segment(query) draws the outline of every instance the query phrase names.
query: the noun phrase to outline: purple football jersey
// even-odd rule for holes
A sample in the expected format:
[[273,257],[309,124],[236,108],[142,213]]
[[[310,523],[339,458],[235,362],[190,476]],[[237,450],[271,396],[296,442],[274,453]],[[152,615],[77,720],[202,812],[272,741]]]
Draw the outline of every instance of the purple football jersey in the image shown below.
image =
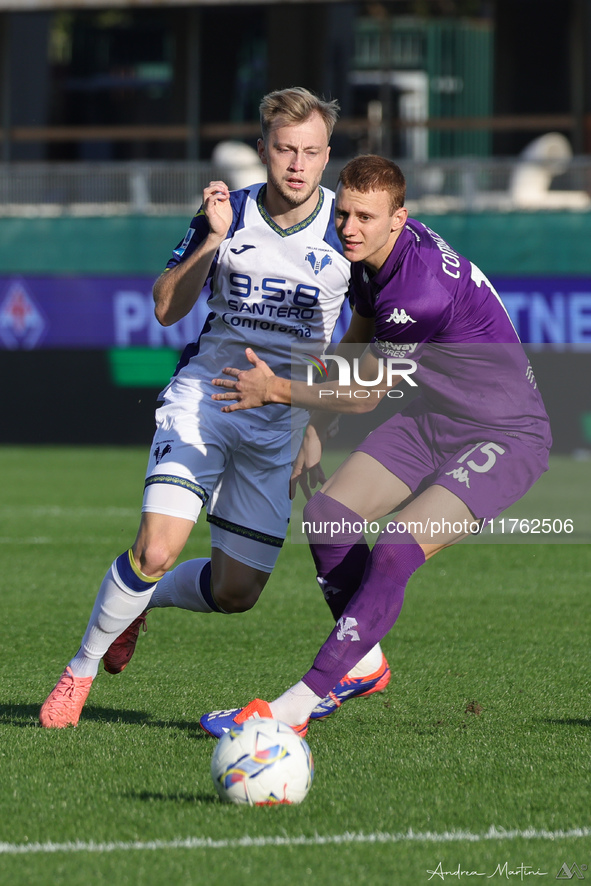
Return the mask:
[[362,317],[373,318],[375,325],[371,348],[380,357],[408,358],[417,362],[417,368],[413,377],[428,408],[468,424],[533,436],[537,445],[549,446],[551,441],[548,418],[528,360],[507,312],[493,286],[476,266],[453,250],[441,237],[420,222],[409,219],[382,268],[372,277],[362,262],[353,264],[350,290],[356,310]]

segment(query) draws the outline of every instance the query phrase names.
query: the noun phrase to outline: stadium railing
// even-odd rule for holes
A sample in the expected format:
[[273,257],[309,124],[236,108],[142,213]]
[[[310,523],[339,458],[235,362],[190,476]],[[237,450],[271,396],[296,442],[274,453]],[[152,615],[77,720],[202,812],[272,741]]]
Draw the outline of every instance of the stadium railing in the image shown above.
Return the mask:
[[[209,162],[28,162],[0,163],[0,216],[29,217],[69,215],[75,216],[142,215],[187,215],[199,205],[202,191],[209,181],[223,176],[233,188],[231,172],[217,168]],[[407,201],[410,213],[552,210],[591,211],[591,157],[575,157],[557,169],[548,164],[526,162],[521,158],[464,158],[423,162],[403,159],[399,161],[407,179]],[[334,188],[344,159],[332,161],[324,172],[323,184]],[[261,166],[259,175],[252,180],[263,180],[265,170]]]

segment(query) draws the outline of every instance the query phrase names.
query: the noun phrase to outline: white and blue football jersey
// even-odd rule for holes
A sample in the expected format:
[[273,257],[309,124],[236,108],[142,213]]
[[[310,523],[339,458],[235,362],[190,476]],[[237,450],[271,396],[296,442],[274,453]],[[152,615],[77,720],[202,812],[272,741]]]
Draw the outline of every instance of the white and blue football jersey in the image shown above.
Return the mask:
[[[298,376],[304,378],[309,356],[321,356],[330,341],[348,289],[351,265],[342,255],[334,224],[334,193],[321,187],[317,206],[308,218],[288,229],[281,229],[266,212],[263,201],[265,185],[257,184],[230,194],[233,220],[226,238],[218,250],[201,296],[206,298],[210,310],[198,340],[185,348],[177,368],[177,377],[209,384],[212,378],[219,377],[224,366],[249,367],[244,352],[250,346],[279,376],[294,377],[294,366],[302,366]],[[210,229],[202,208],[194,218],[185,238],[174,251],[167,267],[171,268],[186,259],[206,237]],[[289,407],[269,406],[260,411],[270,420],[288,416]]]

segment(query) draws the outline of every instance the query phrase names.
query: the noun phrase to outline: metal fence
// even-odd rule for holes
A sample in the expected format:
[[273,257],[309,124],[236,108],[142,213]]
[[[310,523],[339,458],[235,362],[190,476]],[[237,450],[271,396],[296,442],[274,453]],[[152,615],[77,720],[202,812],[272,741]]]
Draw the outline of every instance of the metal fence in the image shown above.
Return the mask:
[[[231,169],[221,169],[208,162],[98,163],[28,163],[0,164],[0,216],[26,217],[136,215],[184,215],[194,212],[200,203],[202,190],[213,179],[224,178],[232,188],[242,184]],[[436,213],[492,211],[541,211],[556,210],[591,211],[591,157],[577,157],[567,161],[553,162],[528,161],[523,159],[489,159],[473,158],[420,162],[404,160],[400,163],[407,179],[407,205],[411,213]],[[333,161],[326,169],[322,183],[329,187],[335,188],[343,161]],[[263,166],[252,174],[252,181],[264,179]]]

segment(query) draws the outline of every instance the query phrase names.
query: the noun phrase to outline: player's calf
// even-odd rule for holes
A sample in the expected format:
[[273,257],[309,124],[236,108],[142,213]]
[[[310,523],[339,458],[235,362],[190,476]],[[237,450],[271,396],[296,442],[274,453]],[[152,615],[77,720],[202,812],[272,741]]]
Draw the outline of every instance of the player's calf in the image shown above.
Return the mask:
[[129,626],[111,645],[103,657],[104,670],[113,675],[122,672],[129,663],[134,653],[139,636],[140,631],[143,627],[143,633],[147,632],[146,620],[147,610],[144,610]]

